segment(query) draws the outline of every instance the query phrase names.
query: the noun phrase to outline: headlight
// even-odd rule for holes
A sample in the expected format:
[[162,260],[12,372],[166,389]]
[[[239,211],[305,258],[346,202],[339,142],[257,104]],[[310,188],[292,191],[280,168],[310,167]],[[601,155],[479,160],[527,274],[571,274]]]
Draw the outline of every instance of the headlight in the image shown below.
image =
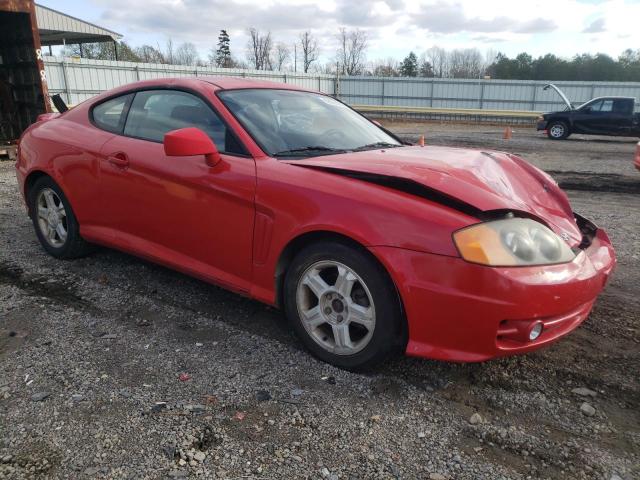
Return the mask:
[[537,122],[541,122],[544,121],[544,116],[541,115],[537,117]]
[[575,255],[568,245],[563,241],[552,231],[542,224],[530,219],[510,218],[477,224],[460,230],[453,234],[454,241],[462,257],[470,262],[493,266],[523,266],[565,263],[573,260]]

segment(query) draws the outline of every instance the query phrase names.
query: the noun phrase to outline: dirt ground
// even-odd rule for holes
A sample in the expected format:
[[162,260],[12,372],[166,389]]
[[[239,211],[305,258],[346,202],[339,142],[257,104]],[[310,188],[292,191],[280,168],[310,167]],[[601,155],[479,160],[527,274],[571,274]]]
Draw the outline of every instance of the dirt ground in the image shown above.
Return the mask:
[[575,210],[607,229],[617,250],[619,266],[588,320],[574,333],[547,349],[530,355],[465,365],[401,357],[372,374],[352,374],[321,363],[303,351],[288,329],[280,312],[202,282],[107,248],[79,261],[59,261],[47,256],[39,245],[19,196],[11,162],[0,163],[0,478],[142,478],[477,479],[581,479],[630,480],[640,478],[640,177],[631,165],[635,139],[572,137],[566,142],[552,142],[529,130],[516,130],[511,141],[502,140],[503,127],[389,123],[390,128],[409,139],[425,133],[427,143],[511,150],[549,172],[566,186]]

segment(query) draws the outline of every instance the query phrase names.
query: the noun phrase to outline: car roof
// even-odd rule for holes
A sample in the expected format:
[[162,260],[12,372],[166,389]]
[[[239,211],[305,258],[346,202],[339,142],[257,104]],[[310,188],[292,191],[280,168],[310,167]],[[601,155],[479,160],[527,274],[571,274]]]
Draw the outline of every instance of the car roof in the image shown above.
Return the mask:
[[117,87],[106,93],[119,93],[129,91],[159,87],[165,88],[170,87],[196,88],[204,82],[213,86],[215,90],[248,89],[283,89],[305,91],[309,90],[291,84],[272,81],[250,79],[227,76],[199,76],[197,77],[166,77],[140,81],[131,83]]
[[619,96],[599,96],[601,97],[596,97],[584,103],[589,103],[589,102],[597,100],[610,99],[615,99],[632,100],[636,101],[635,97]]
[[304,90],[304,89],[292,84],[266,80],[260,80],[226,76],[202,76],[197,79],[211,84],[222,90],[255,88],[270,89],[276,88],[279,89]]
[[203,85],[203,83],[210,85],[213,90],[252,89],[272,89],[302,91],[317,93],[312,90],[305,89],[292,84],[263,80],[250,79],[227,76],[200,76],[196,77],[165,77],[134,82],[119,86],[88,99],[82,103],[88,106],[95,105],[109,98],[124,94],[141,90],[159,88],[181,88],[195,90]]

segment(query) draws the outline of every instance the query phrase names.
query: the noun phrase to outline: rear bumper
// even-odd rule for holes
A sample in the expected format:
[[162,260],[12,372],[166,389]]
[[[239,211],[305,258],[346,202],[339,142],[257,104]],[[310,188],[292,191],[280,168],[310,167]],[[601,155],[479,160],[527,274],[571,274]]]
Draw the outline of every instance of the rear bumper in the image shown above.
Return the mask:
[[[453,361],[472,362],[532,351],[554,342],[580,325],[589,314],[597,296],[603,289],[616,263],[614,251],[605,231],[598,230],[589,247],[579,253],[572,263],[539,267],[494,268],[472,264],[458,258],[435,255],[387,247],[375,247],[371,249],[389,268],[400,292],[409,325],[409,339],[406,351],[408,355]],[[533,341],[529,341],[528,333],[533,324],[543,322],[542,334]]]

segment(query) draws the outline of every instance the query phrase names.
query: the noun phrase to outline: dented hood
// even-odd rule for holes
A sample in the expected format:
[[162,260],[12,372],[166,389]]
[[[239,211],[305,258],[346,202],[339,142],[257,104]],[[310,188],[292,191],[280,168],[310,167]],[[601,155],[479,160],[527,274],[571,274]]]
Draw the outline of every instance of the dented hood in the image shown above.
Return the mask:
[[337,174],[353,177],[392,188],[403,189],[402,185],[412,184],[424,187],[424,196],[479,217],[484,213],[499,210],[518,211],[540,219],[572,245],[580,244],[582,236],[566,196],[548,175],[516,156],[500,152],[430,146],[424,147],[414,146],[332,155],[287,161],[291,165],[318,169]]

